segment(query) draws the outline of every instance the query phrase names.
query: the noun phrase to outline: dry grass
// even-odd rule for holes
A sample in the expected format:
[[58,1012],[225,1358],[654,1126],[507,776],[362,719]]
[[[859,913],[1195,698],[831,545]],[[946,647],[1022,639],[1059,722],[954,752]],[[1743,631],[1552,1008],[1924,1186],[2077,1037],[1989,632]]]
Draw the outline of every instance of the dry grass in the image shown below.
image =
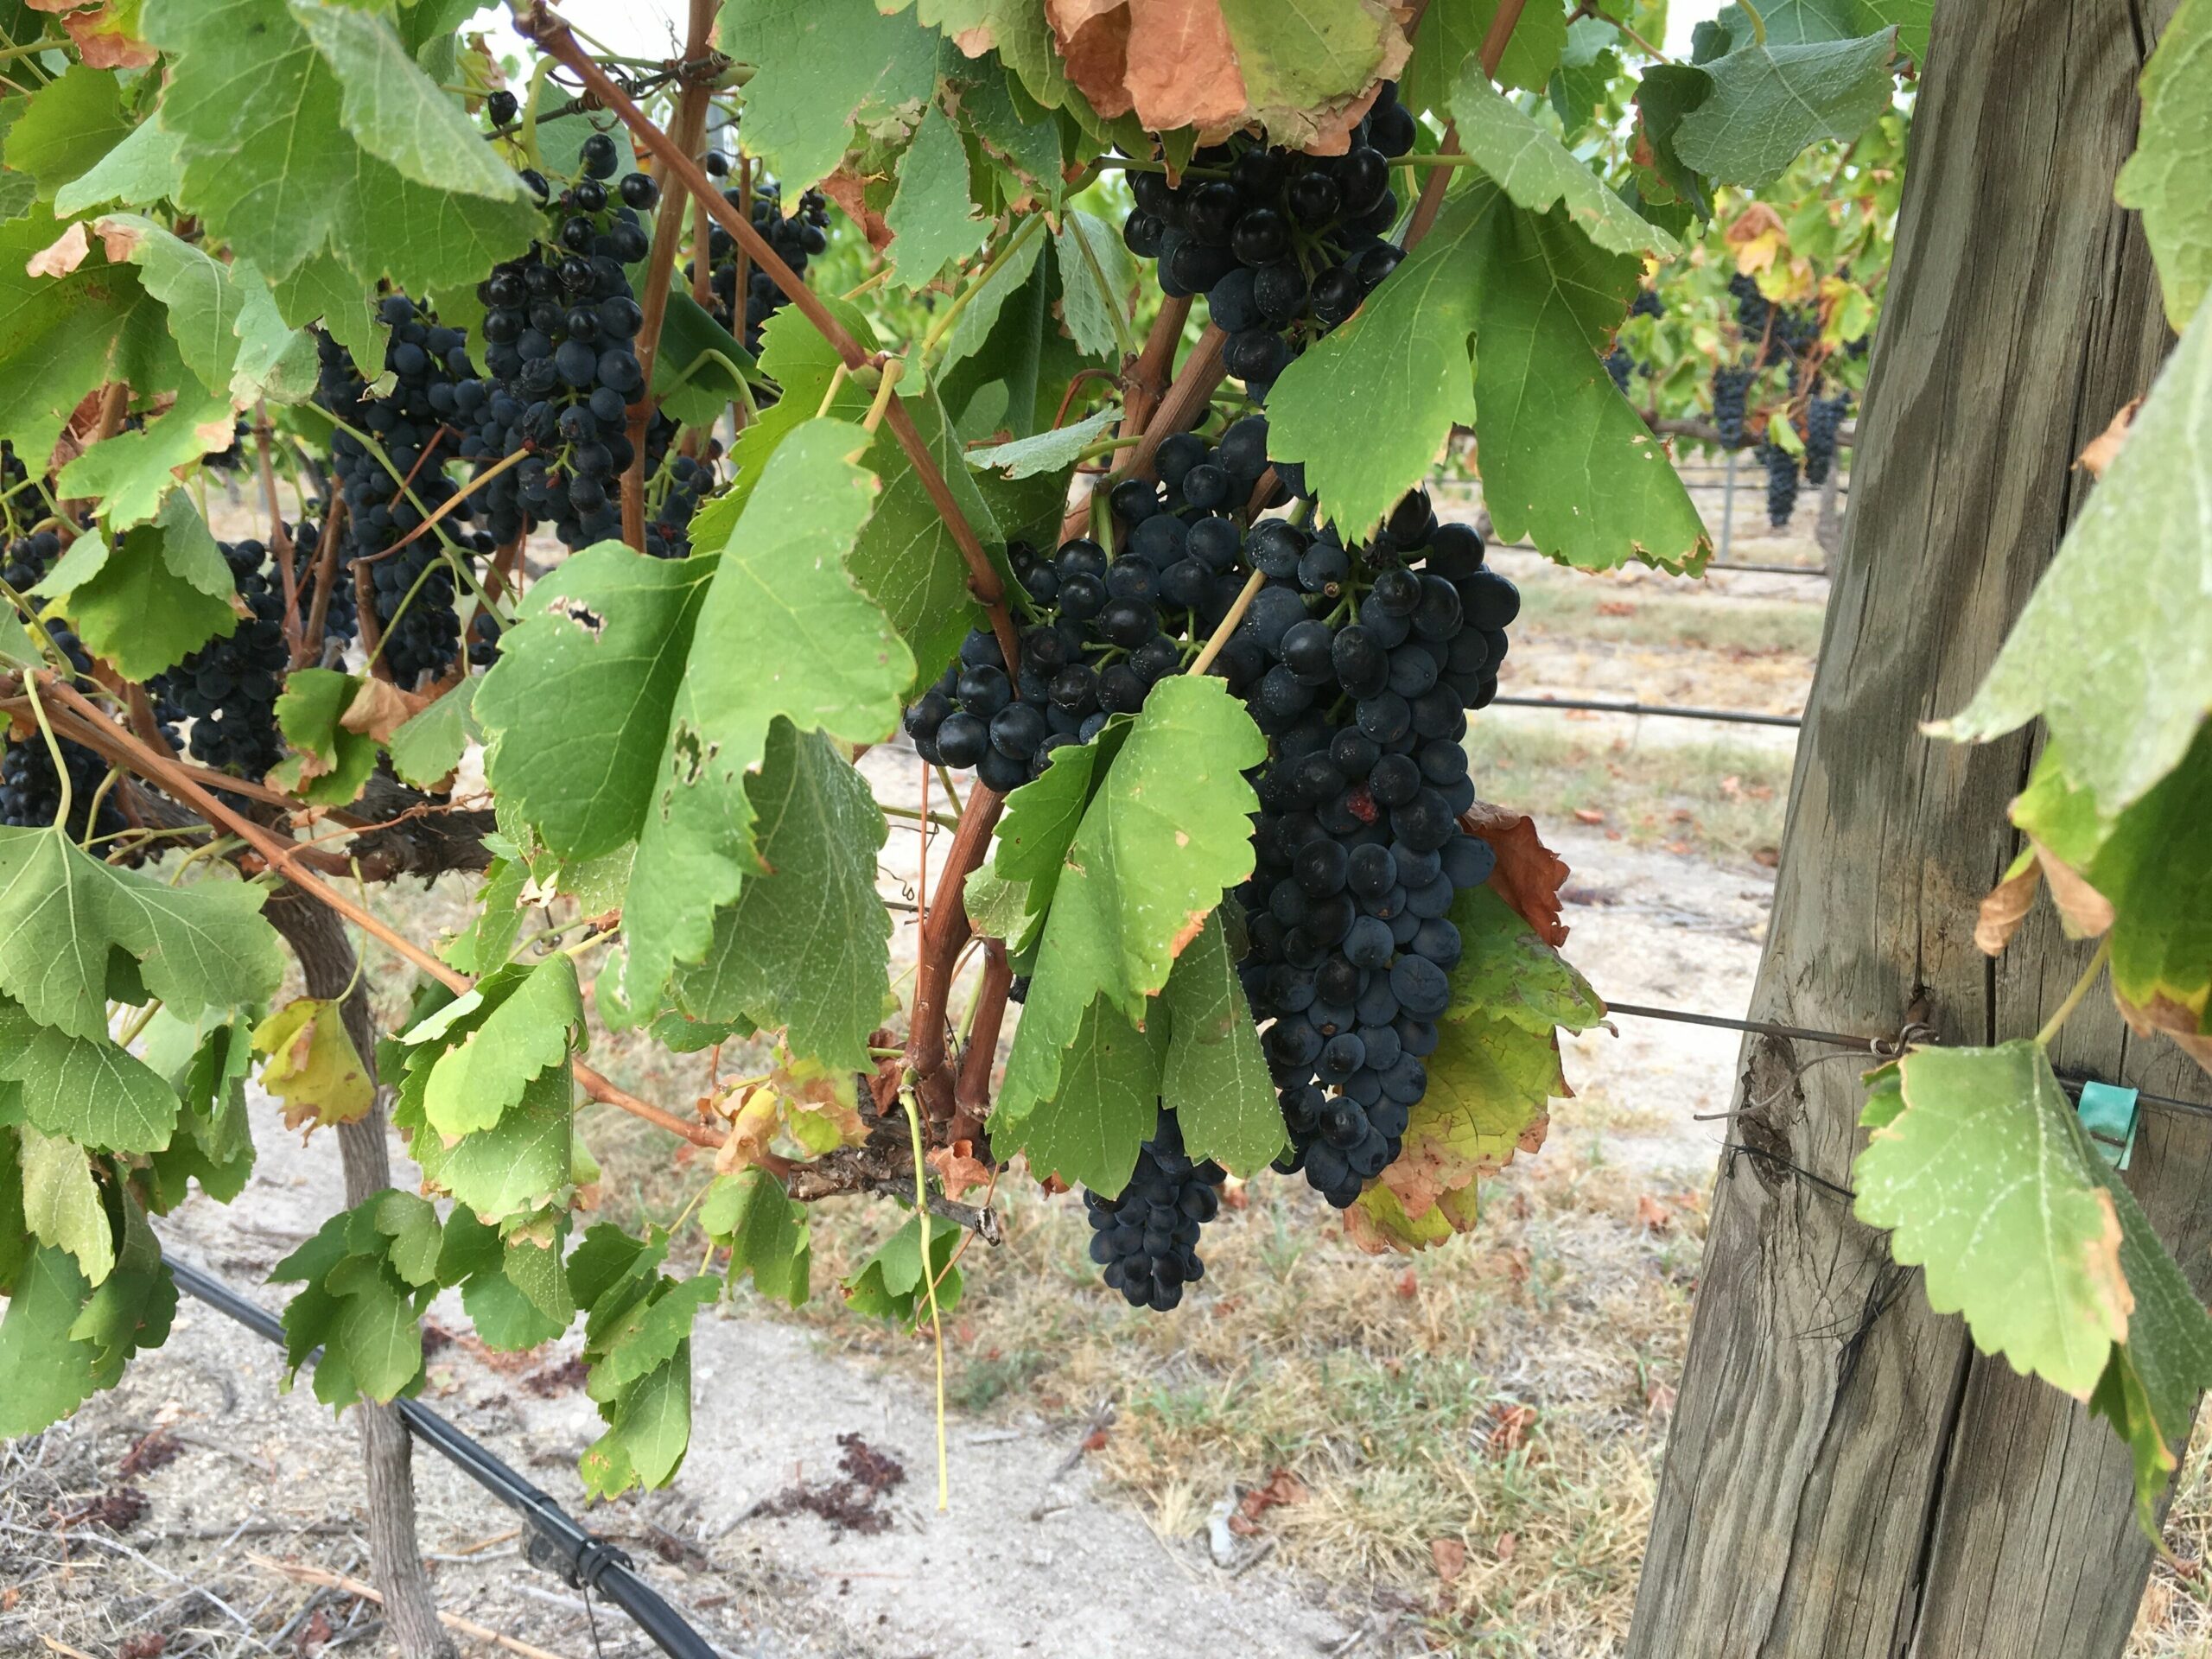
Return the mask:
[[1511,573],[1522,594],[1522,611],[1514,630],[1537,638],[1562,634],[1573,639],[1647,646],[1675,646],[1722,653],[1784,653],[1811,658],[1818,648],[1824,609],[1816,602],[1729,598],[1700,590],[1693,583],[1661,585],[1660,580],[1601,581],[1580,573],[1535,566]]
[[1542,821],[1574,822],[1577,814],[1599,813],[1601,826],[1637,847],[1661,846],[1725,863],[1770,862],[1779,846],[1792,760],[1788,750],[1726,741],[1639,742],[1620,734],[1618,719],[1573,720],[1566,714],[1512,710],[1489,715],[1476,724],[1468,742],[1475,779],[1485,798],[1510,802]]
[[[1611,1652],[1630,1610],[1702,1228],[1700,1201],[1587,1155],[1601,1139],[1577,1123],[1568,1103],[1568,1134],[1494,1183],[1486,1217],[1472,1236],[1413,1261],[1364,1256],[1346,1243],[1333,1215],[1300,1184],[1263,1176],[1205,1235],[1207,1278],[1183,1308],[1165,1317],[1130,1310],[1098,1282],[1078,1202],[1022,1187],[1001,1193],[1012,1235],[999,1250],[970,1249],[964,1299],[948,1326],[949,1395],[958,1409],[1080,1421],[1112,1414],[1091,1464],[1167,1535],[1198,1534],[1225,1493],[1257,1489],[1287,1469],[1305,1494],[1257,1522],[1276,1560],[1319,1576],[1348,1610],[1465,1655],[1599,1655]],[[814,1224],[817,1300],[807,1314],[828,1340],[921,1377],[931,1363],[927,1344],[852,1320],[837,1306],[833,1281],[853,1269],[895,1220],[889,1205],[817,1210]],[[1659,1227],[1637,1205],[1652,1198],[1663,1206]]]

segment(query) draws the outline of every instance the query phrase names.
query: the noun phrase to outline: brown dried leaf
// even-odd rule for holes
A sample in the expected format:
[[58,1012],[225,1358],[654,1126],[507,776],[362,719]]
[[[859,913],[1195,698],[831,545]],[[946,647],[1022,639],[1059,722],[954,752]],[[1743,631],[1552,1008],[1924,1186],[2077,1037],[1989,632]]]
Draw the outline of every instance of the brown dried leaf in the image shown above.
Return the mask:
[[2041,843],[2031,842],[2069,938],[2099,938],[2112,927],[2115,917],[2113,904],[2076,870]]
[[1205,129],[1236,122],[1246,108],[1246,87],[1218,0],[1129,0],[1131,27],[1126,54],[1126,86],[1141,120],[1152,130],[1165,130],[1185,125]]
[[1053,29],[1064,71],[1101,117],[1111,119],[1128,112],[1135,105],[1126,86],[1126,58],[1132,23],[1127,0],[1046,0],[1046,19]]
[[1523,1404],[1500,1408],[1496,1414],[1493,1426],[1486,1438],[1486,1447],[1492,1456],[1503,1458],[1523,1446],[1538,1416],[1535,1408]]
[[973,1141],[964,1139],[928,1152],[925,1161],[938,1173],[946,1198],[957,1200],[965,1192],[988,1185],[992,1173],[988,1167],[973,1155]]
[[1465,1545],[1457,1539],[1438,1538],[1429,1541],[1432,1558],[1437,1577],[1446,1585],[1453,1584],[1461,1575],[1466,1567],[1467,1553]]
[[2202,1068],[2212,1072],[2212,1035],[2202,1032],[2201,1013],[2160,993],[2146,1005],[2138,1005],[2115,993],[2115,1001],[2132,1028],[2143,1034],[2162,1033],[2180,1046]]
[[2088,469],[2094,478],[2100,479],[2119,453],[2143,400],[2139,397],[2129,400],[2117,411],[2105,429],[2082,451],[2077,464]]
[[715,1158],[717,1174],[734,1174],[754,1166],[767,1154],[769,1143],[779,1120],[776,1090],[763,1084],[746,1091],[741,1101],[727,1094],[712,1103],[714,1111],[730,1121],[730,1132]]
[[395,684],[372,677],[365,681],[340,718],[340,725],[346,730],[367,736],[380,744],[388,743],[394,731],[428,704],[429,698],[404,690]]
[[1999,955],[2031,909],[2043,875],[2039,861],[2031,859],[2023,868],[1999,882],[1980,902],[1974,938],[1978,949],[1989,957]]
[[76,221],[46,248],[35,254],[26,264],[25,270],[29,276],[59,277],[70,274],[81,264],[90,247],[88,232],[83,221]]
[[1488,882],[1546,943],[1558,948],[1565,944],[1570,930],[1562,922],[1560,891],[1570,874],[1569,866],[1543,843],[1530,817],[1480,801],[1459,819],[1463,828],[1491,844],[1497,861]]
[[884,218],[868,207],[865,199],[866,182],[847,166],[843,166],[820,181],[818,188],[845,213],[852,221],[861,227],[873,250],[881,253],[895,238]]
[[1647,1193],[1639,1195],[1637,1205],[1637,1217],[1639,1224],[1655,1232],[1663,1233],[1671,1230],[1674,1221],[1673,1212],[1653,1195]]

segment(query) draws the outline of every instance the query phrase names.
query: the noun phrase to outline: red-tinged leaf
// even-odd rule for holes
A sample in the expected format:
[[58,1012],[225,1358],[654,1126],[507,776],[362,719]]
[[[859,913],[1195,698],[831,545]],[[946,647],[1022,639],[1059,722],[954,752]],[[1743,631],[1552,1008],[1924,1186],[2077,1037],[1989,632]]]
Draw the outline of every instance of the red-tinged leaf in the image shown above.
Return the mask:
[[1569,867],[1543,842],[1530,817],[1480,801],[1459,819],[1463,828],[1488,842],[1497,855],[1497,864],[1488,881],[1546,942],[1556,947],[1565,944],[1569,930],[1563,923],[1559,893],[1570,874]]

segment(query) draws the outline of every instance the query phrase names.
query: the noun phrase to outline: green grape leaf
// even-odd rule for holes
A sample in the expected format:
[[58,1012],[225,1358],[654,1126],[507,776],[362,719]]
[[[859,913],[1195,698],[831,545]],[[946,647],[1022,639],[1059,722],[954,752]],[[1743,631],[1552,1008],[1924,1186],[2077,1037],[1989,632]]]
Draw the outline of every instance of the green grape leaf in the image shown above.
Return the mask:
[[1039,965],[1016,1035],[994,1119],[994,1135],[1002,1153],[1021,1143],[1027,1116],[1058,1090],[1062,1059],[1093,1000],[1103,995],[1127,1022],[1145,1018],[1147,1000],[1165,984],[1174,960],[1198,935],[1225,889],[1245,879],[1253,868],[1249,817],[1256,800],[1242,773],[1264,758],[1264,740],[1220,681],[1211,677],[1177,676],[1157,684],[1089,802],[1065,855],[1039,944]]
[[1133,1027],[1107,996],[1092,1001],[1058,1058],[1058,1084],[1052,1095],[1035,1103],[1007,1135],[994,1135],[994,1149],[1002,1158],[1019,1147],[1039,1179],[1056,1174],[1065,1182],[1117,1195],[1127,1185],[1142,1143],[1155,1132],[1162,1090],[1162,1053],[1166,1021],[1160,1018],[1147,1031]]
[[672,418],[685,425],[709,426],[730,403],[745,401],[741,391],[758,375],[753,358],[686,289],[677,287],[670,293],[654,366],[653,391]]
[[[1427,108],[1443,118],[1465,65],[1478,53],[1497,9],[1497,0],[1433,0],[1421,15],[1412,54],[1400,84],[1401,100],[1415,111]],[[1505,88],[1540,93],[1546,89],[1569,39],[1567,9],[1554,0],[1540,0],[1523,10],[1510,35],[1498,67],[1497,82]]]
[[376,1102],[376,1086],[344,1026],[340,1003],[335,1000],[300,997],[264,1019],[252,1033],[252,1049],[268,1057],[261,1072],[261,1085],[281,1101],[286,1128],[316,1127],[353,1122],[365,1116]]
[[1853,1167],[1854,1212],[1868,1225],[1891,1230],[1890,1250],[1900,1265],[1922,1267],[1929,1305],[1937,1313],[1962,1313],[1977,1346],[2082,1400],[2089,1398],[2128,1326],[2129,1288],[2120,1258],[2123,1236],[2113,1199],[2098,1179],[2071,1107],[2040,1046],[2024,1039],[1988,1049],[1915,1049],[1897,1066],[1903,1107],[1873,1128]]
[[377,316],[372,294],[364,294],[363,286],[333,255],[321,254],[308,260],[295,271],[273,276],[267,284],[283,322],[300,327],[320,320],[331,337],[347,349],[357,363],[382,362],[388,333]]
[[760,1294],[797,1308],[809,1299],[810,1272],[810,1230],[804,1206],[790,1200],[781,1185],[769,1171],[755,1167],[734,1175],[718,1177],[702,1202],[698,1217],[702,1230],[730,1252],[726,1281],[733,1287],[741,1276],[749,1273]]
[[[986,626],[986,613],[969,591],[969,571],[955,537],[894,434],[879,429],[861,463],[881,481],[874,509],[844,563],[857,586],[878,605],[912,653],[916,679],[932,678],[954,655],[970,628]],[[988,551],[1002,549],[1003,537],[989,505],[969,472],[958,442],[933,389],[908,388],[903,393],[925,448],[934,459],[957,505]],[[1011,574],[1001,556],[995,561],[1008,591],[1012,591]]]
[[1089,445],[1110,431],[1122,417],[1119,409],[1109,407],[1084,420],[1027,437],[966,452],[967,464],[978,470],[995,469],[1010,481],[1044,474],[1065,474]]
[[[1424,477],[1455,423],[1473,421],[1487,502],[1502,537],[1529,537],[1550,556],[1584,568],[1609,569],[1637,557],[1671,570],[1694,568],[1710,550],[1702,523],[1659,442],[1604,371],[1600,359],[1638,283],[1639,261],[1600,251],[1557,209],[1539,218],[1515,206],[1496,185],[1479,181],[1448,199],[1432,233],[1355,315],[1287,368],[1269,400],[1271,454],[1300,462],[1325,510],[1348,536],[1364,533]],[[1466,369],[1470,334],[1480,342],[1471,396]],[[1347,429],[1363,434],[1358,445],[1341,441]]]
[[0,1321],[0,1439],[31,1434],[71,1414],[93,1391],[113,1385],[132,1351],[158,1346],[167,1337],[175,1305],[175,1290],[149,1229],[132,1206],[126,1205],[125,1241],[116,1267],[99,1287],[89,1286],[67,1253],[50,1246],[37,1248],[16,1277],[6,1314]]
[[564,1331],[577,1310],[562,1255],[569,1222],[565,1212],[550,1211],[526,1223],[510,1223],[501,1245],[501,1274],[545,1321]]
[[466,1205],[456,1205],[447,1221],[436,1268],[440,1283],[461,1286],[464,1309],[486,1347],[500,1352],[527,1351],[560,1337],[574,1316],[575,1304],[557,1244],[547,1249],[523,1229],[503,1241],[498,1229],[481,1222]]
[[[1411,1106],[1401,1156],[1384,1170],[1379,1180],[1395,1194],[1409,1219],[1420,1221],[1450,1194],[1471,1191],[1474,1181],[1509,1163],[1518,1150],[1533,1152],[1542,1143],[1549,1098],[1567,1094],[1555,1038],[1550,1031],[1533,1032],[1503,1019],[1470,1017],[1440,1025],[1437,1047],[1424,1059],[1428,1085],[1421,1100]],[[1452,1212],[1472,1223],[1474,1208],[1471,1197]]]
[[430,789],[450,774],[459,764],[471,739],[480,734],[472,712],[474,695],[482,680],[471,676],[402,723],[392,734],[388,744],[393,768],[403,779],[421,788]]
[[1656,197],[1663,200],[1669,193],[1708,221],[1713,215],[1711,183],[1682,160],[1675,149],[1675,137],[1684,117],[1700,105],[1711,93],[1711,79],[1703,69],[1682,63],[1645,66],[1637,87],[1636,104],[1641,136],[1650,155],[1650,168],[1666,191],[1653,191],[1649,175],[1638,171],[1639,182]]
[[[158,118],[184,160],[177,201],[273,280],[285,280],[319,256],[334,255],[363,283],[385,276],[412,293],[470,283],[543,232],[543,217],[487,143],[399,49],[374,41],[390,25],[359,10],[285,0],[146,0],[142,22],[147,39],[169,54],[168,80]],[[326,46],[347,66],[343,79],[318,47]]]
[[322,57],[341,87],[340,118],[362,147],[417,186],[493,202],[528,202],[528,189],[485,140],[482,133],[420,67],[385,21],[367,12],[305,0],[290,0],[289,15]]
[[1895,32],[1886,29],[1860,39],[1789,44],[1769,39],[1731,42],[1731,52],[1699,66],[1710,80],[1709,94],[1683,116],[1674,134],[1674,149],[1683,162],[1713,179],[1756,189],[1778,179],[1803,149],[1824,138],[1848,143],[1891,106]]
[[887,251],[894,268],[893,283],[901,289],[919,289],[936,278],[948,264],[963,259],[978,247],[988,229],[973,205],[967,149],[951,121],[933,100],[927,105],[899,164],[899,186],[884,218],[893,238]]
[[151,1153],[168,1146],[182,1106],[169,1082],[102,1034],[86,1039],[38,1022],[16,1001],[0,996],[0,1084],[12,1084],[27,1123],[48,1135],[65,1137],[86,1147],[124,1153]]
[[66,228],[41,207],[0,224],[0,438],[11,442],[19,456],[48,455],[64,425],[86,396],[113,380],[146,387],[175,387],[183,372],[162,306],[144,291],[136,269],[89,251],[90,240],[81,222]]
[[[896,1321],[910,1330],[929,1316],[930,1295],[924,1281],[921,1222],[912,1217],[841,1287],[849,1308],[864,1316]],[[928,1244],[931,1276],[936,1281],[935,1301],[941,1313],[957,1307],[962,1293],[963,1277],[952,1260],[958,1246],[960,1229],[940,1223],[930,1225]]]
[[2199,597],[2212,588],[2212,518],[2202,511],[2201,481],[2212,469],[2212,315],[2201,307],[2135,417],[2124,443],[2070,528],[1978,691],[1964,710],[1931,730],[1959,741],[1985,741],[2043,715],[2069,784],[2092,791],[2101,811],[2115,817],[2178,765],[2212,707],[2212,610]]
[[25,1225],[32,1237],[73,1255],[86,1284],[96,1287],[105,1280],[116,1263],[110,1222],[84,1147],[69,1140],[45,1135],[27,1123],[19,1128],[22,1201]]
[[496,859],[488,868],[480,894],[482,906],[478,915],[441,951],[445,959],[461,972],[473,976],[485,975],[506,962],[518,937],[524,913],[519,904],[531,874],[527,862],[518,857]]
[[[151,524],[137,524],[118,537],[81,537],[38,588],[42,594],[57,598],[89,651],[107,659],[127,678],[143,681],[175,664],[213,638],[228,638],[238,622],[230,601],[234,588],[212,537],[186,493],[172,489]],[[207,562],[211,554],[221,572],[222,594],[210,592],[213,576]]]
[[2166,25],[2141,79],[2142,115],[2136,149],[2118,175],[2114,197],[2121,206],[2139,209],[2161,280],[2169,321],[2177,333],[2187,327],[2212,284],[2212,206],[2202,184],[2212,167],[2212,4],[2206,0],[2183,0]]
[[817,419],[796,429],[776,448],[723,555],[696,625],[690,662],[677,690],[656,798],[644,824],[624,911],[627,996],[637,1005],[655,1005],[675,964],[701,960],[712,944],[715,912],[737,899],[743,881],[760,868],[752,812],[741,780],[759,768],[776,717],[852,742],[877,741],[895,727],[914,662],[878,607],[855,587],[842,563],[872,505],[877,480],[847,459],[867,441],[854,426]]
[[651,1489],[664,1485],[674,1477],[688,1448],[690,1432],[690,1366],[689,1341],[678,1345],[673,1358],[599,1408],[608,1429],[584,1452],[578,1467],[588,1495],[607,1499],[635,1485]]
[[374,768],[378,747],[373,737],[347,728],[342,722],[365,682],[338,670],[310,668],[296,671],[288,677],[275,707],[276,721],[293,753],[270,772],[271,781],[314,804],[343,807],[358,798]]
[[590,1342],[594,1361],[587,1391],[593,1399],[605,1402],[668,1363],[688,1342],[697,1308],[718,1300],[722,1287],[718,1278],[702,1274],[682,1281],[660,1277],[647,1295],[630,1302],[620,1317],[596,1329]]
[[1651,254],[1672,259],[1681,250],[1671,236],[1643,219],[1537,121],[1499,92],[1472,60],[1452,89],[1451,106],[1464,150],[1522,208],[1540,215],[1563,203],[1566,217],[1599,248],[1618,254]]
[[[18,1127],[4,1121],[0,1121],[0,1295],[11,1294],[18,1276],[36,1248],[24,1216]],[[3,1098],[0,1098],[0,1120],[12,1116]]]
[[[98,219],[95,227],[111,262],[125,260],[137,267],[146,290],[162,302],[167,313],[167,325],[184,362],[210,394],[226,394],[238,351],[237,324],[245,307],[245,291],[227,265],[149,219],[132,213],[114,213]],[[226,412],[224,448],[232,437]]]
[[1118,232],[1092,214],[1072,207],[1064,214],[1055,238],[1056,260],[1062,283],[1062,311],[1068,332],[1077,347],[1092,357],[1114,363],[1141,350],[1141,343],[1131,331],[1129,313],[1136,280],[1135,266]]
[[949,375],[955,365],[982,350],[992,338],[1008,301],[1028,288],[1049,238],[1029,231],[1033,222],[1042,230],[1041,216],[1034,216],[1014,230],[1011,241],[997,251],[1004,256],[996,270],[975,286],[950,333],[945,336],[938,354],[940,373]]
[[996,834],[990,872],[1003,886],[1009,922],[1017,903],[1027,922],[999,933],[1015,950],[1030,943],[1033,922],[1046,914],[1066,862],[1068,851],[1101,780],[1107,776],[1128,735],[1132,717],[1116,716],[1088,743],[1063,745],[1051,753],[1045,773],[1010,791]]
[[803,735],[786,720],[772,726],[761,768],[745,781],[763,871],[746,880],[735,904],[716,917],[712,943],[702,964],[679,971],[675,988],[678,1004],[695,1019],[713,1021],[746,1020],[759,1029],[786,1027],[792,1053],[854,1071],[871,1070],[868,1038],[880,1020],[892,924],[874,889],[877,860],[888,830],[865,780],[820,732]]
[[1058,201],[1067,188],[1062,172],[1066,162],[1060,126],[1007,76],[988,74],[957,91],[957,111],[964,127],[1002,173],[1002,192],[1016,210]]
[[1407,53],[1401,16],[1376,0],[1305,0],[1285,5],[1279,0],[1219,0],[1220,16],[1247,104],[1275,143],[1302,145],[1321,134],[1328,125],[1318,112],[1343,103],[1379,78],[1390,77],[1403,65]]
[[8,126],[4,152],[7,168],[34,177],[39,198],[48,198],[97,164],[131,129],[122,110],[117,75],[79,61],[29,96],[19,116]]
[[[242,1020],[225,1021],[200,1033],[162,1008],[148,1030],[147,1059],[168,1077],[178,1093],[183,1109],[168,1147],[149,1155],[144,1176],[149,1211],[164,1214],[183,1201],[194,1179],[216,1202],[229,1203],[243,1191],[253,1169],[255,1149],[244,1086],[251,1067],[251,1032]],[[168,1033],[190,1047],[172,1064],[162,1039]]]
[[394,1190],[378,1194],[363,1207],[377,1234],[388,1242],[383,1251],[401,1281],[416,1289],[438,1283],[438,1265],[442,1246],[442,1229],[435,1206],[419,1195]]
[[551,851],[566,859],[584,859],[610,852],[639,836],[652,800],[696,619],[717,563],[709,557],[669,561],[642,558],[618,543],[604,543],[575,553],[533,586],[474,698],[474,714],[486,734],[486,775],[499,800],[527,821]]
[[1459,892],[1450,916],[1463,941],[1463,955],[1450,975],[1451,1001],[1442,1018],[1453,1022],[1476,1014],[1508,1022],[1547,1038],[1558,1027],[1586,1031],[1604,1019],[1606,1007],[1583,976],[1533,929],[1496,890],[1486,884]]
[[259,1005],[274,994],[283,968],[276,935],[260,915],[262,888],[217,879],[181,887],[99,861],[51,829],[0,828],[0,991],[18,1001],[35,1020],[83,1039],[105,1040],[110,955],[117,949],[137,960],[145,988],[180,1016]]
[[[98,500],[108,535],[153,519],[179,483],[179,472],[197,464],[204,456],[228,450],[235,440],[234,410],[227,397],[187,386],[172,409],[137,430],[124,430],[86,448],[62,468],[56,480],[57,488],[74,497]],[[213,606],[194,594],[194,617],[214,618]],[[163,574],[161,565],[149,563],[143,572],[146,581],[159,581]]]
[[492,1129],[542,1073],[566,1062],[584,1033],[585,1014],[573,959],[557,953],[534,965],[502,968],[479,985],[484,1013],[473,1020],[457,1044],[444,1048],[433,1060],[423,1095],[424,1116],[429,1129],[448,1139]]
[[855,124],[872,124],[929,98],[937,82],[943,45],[938,35],[906,18],[881,16],[872,0],[724,0],[720,29],[723,50],[756,69],[746,90],[747,145],[791,194],[817,183],[836,167],[854,137]]
[[2212,1319],[2117,1173],[2100,1158],[2089,1159],[2087,1168],[2111,1200],[2120,1226],[2120,1266],[2133,1300],[2126,1341],[2113,1344],[2107,1367],[2088,1403],[2092,1413],[2107,1418],[2129,1447],[2133,1468],[2137,1519],[2147,1537],[2158,1537],[2157,1509],[2187,1441],[2198,1400],[2212,1382]]
[[1622,73],[1619,28],[1600,16],[1578,17],[1569,27],[1567,46],[1548,87],[1548,96],[1568,139],[1578,137]]
[[1161,1105],[1176,1112],[1185,1149],[1193,1160],[1212,1158],[1239,1176],[1254,1176],[1283,1151],[1286,1141],[1282,1115],[1218,910],[1177,960],[1158,1001],[1169,1020],[1169,1039],[1159,1082]]
[[132,207],[149,207],[176,193],[181,184],[181,167],[174,142],[156,119],[146,119],[135,127],[88,168],[80,173],[55,194],[54,206],[56,215],[69,217],[108,202]]
[[413,1090],[403,1089],[393,1122],[411,1134],[410,1150],[422,1167],[426,1185],[467,1205],[486,1221],[499,1221],[556,1203],[570,1187],[574,1084],[570,1066],[564,1062],[538,1073],[493,1128],[448,1140],[429,1128],[422,1114],[421,1090],[427,1084],[427,1066],[410,1065],[407,1079]]

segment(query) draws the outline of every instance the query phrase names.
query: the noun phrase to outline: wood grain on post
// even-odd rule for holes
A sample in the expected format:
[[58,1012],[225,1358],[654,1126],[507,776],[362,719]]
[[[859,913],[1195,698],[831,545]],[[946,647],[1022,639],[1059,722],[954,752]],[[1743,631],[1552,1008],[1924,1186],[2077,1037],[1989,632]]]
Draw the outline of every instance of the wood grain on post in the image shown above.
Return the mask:
[[[2039,734],[1966,747],[1922,736],[1919,722],[1958,710],[1980,681],[2089,486],[2072,461],[2122,404],[2147,388],[2171,343],[2139,223],[2112,202],[2113,177],[2135,140],[2138,79],[2171,0],[1942,0],[1914,117],[1897,253],[1859,429],[1852,503],[1793,784],[1770,931],[1751,1014],[1832,1031],[1893,1031],[1911,1014],[1956,1046],[2032,1034],[2088,961],[2090,946],[2064,941],[2045,906],[1993,964],[1973,944],[1976,906],[2018,848],[2005,810],[2028,775]],[[2151,1554],[2133,1520],[2128,1453],[2107,1426],[2059,1392],[1975,1352],[1959,1319],[1932,1313],[1921,1283],[1822,1182],[1847,1186],[1865,1091],[1854,1071],[1780,1039],[1746,1042],[1730,1143],[1720,1165],[1693,1330],[1628,1649],[1632,1659],[2118,1659],[2142,1594]],[[2127,1182],[2202,1294],[2212,1281],[2212,1123],[2195,1116],[2149,1114]],[[2101,993],[2068,1024],[2052,1057],[2058,1068],[2203,1101],[2207,1080],[2169,1044],[2133,1038]]]

